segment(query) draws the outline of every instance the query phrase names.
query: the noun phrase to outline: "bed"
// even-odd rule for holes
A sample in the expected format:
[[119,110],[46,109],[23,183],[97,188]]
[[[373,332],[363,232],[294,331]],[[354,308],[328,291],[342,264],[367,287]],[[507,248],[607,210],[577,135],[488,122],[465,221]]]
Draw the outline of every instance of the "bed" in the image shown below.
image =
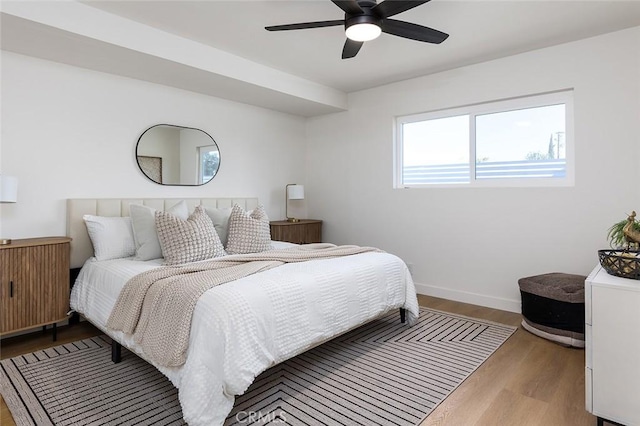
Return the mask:
[[[84,215],[115,217],[128,217],[130,204],[140,204],[166,211],[181,200],[185,200],[191,212],[199,205],[215,208],[228,208],[236,204],[247,210],[257,208],[258,200],[254,198],[187,199],[67,199],[67,232],[71,239],[71,268],[82,268],[71,293],[71,307],[114,340],[137,354],[165,374],[178,390],[185,421],[191,425],[221,425],[233,406],[235,396],[243,393],[259,373],[272,366],[398,308],[405,312],[408,326],[416,322],[419,312],[414,284],[405,263],[394,255],[382,252],[371,252],[336,258],[286,264],[212,288],[199,297],[193,312],[185,363],[175,367],[162,366],[149,359],[131,336],[107,327],[107,321],[125,283],[135,275],[161,266],[162,259],[140,261],[129,258],[97,261],[93,256],[93,248],[83,219]],[[289,247],[289,243],[273,242],[274,248]]]

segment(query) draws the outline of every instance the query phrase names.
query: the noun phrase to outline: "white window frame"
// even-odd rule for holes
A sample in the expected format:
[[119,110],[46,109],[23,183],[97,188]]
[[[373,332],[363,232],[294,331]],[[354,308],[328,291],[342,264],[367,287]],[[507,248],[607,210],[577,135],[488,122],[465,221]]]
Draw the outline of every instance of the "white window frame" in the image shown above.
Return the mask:
[[[574,176],[575,167],[574,144],[573,89],[508,99],[416,114],[395,117],[394,162],[394,188],[398,189],[417,188],[458,188],[481,187],[551,187],[574,186],[575,181]],[[479,115],[548,106],[565,104],[565,135],[566,157],[566,175],[562,178],[547,178],[543,177],[521,178],[476,179],[476,148],[475,117]],[[403,184],[403,140],[402,130],[404,124],[456,116],[469,115],[469,149],[470,183],[429,184]]]
[[[197,172],[197,179],[198,185],[202,185],[205,183],[203,177],[202,161],[202,157],[204,152],[210,152],[210,147],[214,147],[218,149],[217,145],[211,144],[209,145],[205,145],[196,147],[197,149],[197,168],[196,166]],[[211,179],[213,179],[217,173],[217,170],[216,172]]]

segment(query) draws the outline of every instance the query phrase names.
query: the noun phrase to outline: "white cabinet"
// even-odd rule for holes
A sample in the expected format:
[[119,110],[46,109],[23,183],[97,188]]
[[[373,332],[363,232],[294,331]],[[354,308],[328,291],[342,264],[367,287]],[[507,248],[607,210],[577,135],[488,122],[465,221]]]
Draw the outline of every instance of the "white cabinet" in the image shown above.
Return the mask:
[[585,283],[586,391],[586,409],[597,417],[599,425],[604,419],[630,426],[640,426],[640,281],[612,276],[598,265],[587,278]]

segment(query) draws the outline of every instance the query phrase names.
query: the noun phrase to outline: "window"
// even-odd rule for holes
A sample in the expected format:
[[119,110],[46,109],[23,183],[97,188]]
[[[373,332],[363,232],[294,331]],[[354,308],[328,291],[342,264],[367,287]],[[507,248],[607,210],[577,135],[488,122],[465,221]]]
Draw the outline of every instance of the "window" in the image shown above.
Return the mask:
[[445,186],[565,186],[573,184],[572,105],[572,90],[474,105],[464,107],[396,118],[396,134],[395,188]]
[[198,149],[199,167],[198,184],[203,184],[209,182],[215,175],[219,167],[220,158],[219,155],[219,151],[217,145],[211,145],[207,146],[203,146],[196,148]]

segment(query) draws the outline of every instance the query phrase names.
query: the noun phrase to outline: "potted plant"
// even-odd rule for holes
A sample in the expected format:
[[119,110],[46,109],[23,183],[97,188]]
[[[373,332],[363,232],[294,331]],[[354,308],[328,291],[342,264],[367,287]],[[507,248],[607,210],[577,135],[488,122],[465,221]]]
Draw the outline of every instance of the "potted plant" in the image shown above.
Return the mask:
[[607,237],[612,248],[621,248],[630,249],[635,247],[637,250],[640,242],[640,221],[636,220],[636,214],[634,210],[628,217],[627,219],[619,221],[609,228],[609,231]]

